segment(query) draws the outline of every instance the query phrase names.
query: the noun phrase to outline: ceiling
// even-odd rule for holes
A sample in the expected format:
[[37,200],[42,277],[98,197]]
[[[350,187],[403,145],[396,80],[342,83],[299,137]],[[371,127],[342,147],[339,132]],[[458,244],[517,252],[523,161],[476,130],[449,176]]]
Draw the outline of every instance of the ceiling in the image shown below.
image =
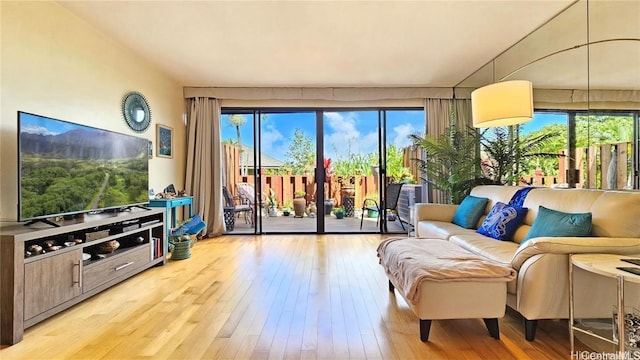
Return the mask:
[[61,5],[105,34],[161,68],[183,86],[254,87],[382,87],[405,86],[450,87],[455,86],[485,64],[570,5],[574,0],[534,1],[523,0],[477,1],[446,0],[442,1],[58,1]]

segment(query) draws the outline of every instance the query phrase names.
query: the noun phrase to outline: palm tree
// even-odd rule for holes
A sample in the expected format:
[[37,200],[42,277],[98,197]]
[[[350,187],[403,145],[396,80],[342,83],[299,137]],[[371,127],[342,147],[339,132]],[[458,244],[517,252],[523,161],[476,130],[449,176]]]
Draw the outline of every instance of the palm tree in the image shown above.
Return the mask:
[[240,158],[241,174],[246,176],[246,166],[244,163],[244,158],[242,155],[242,150],[243,152],[242,146],[240,128],[242,126],[246,123],[246,119],[244,115],[237,114],[233,114],[226,119],[228,123],[236,128],[237,139],[237,143],[241,154]]
[[531,134],[524,136],[520,136],[518,126],[512,127],[497,127],[483,130],[478,137],[480,143],[481,151],[487,156],[482,162],[482,169],[486,177],[499,184],[517,185],[519,179],[522,174],[530,171],[529,167],[532,162],[527,160],[539,158],[556,158],[560,156],[557,152],[544,152],[546,143],[553,141],[557,134],[548,132],[544,133]]
[[[480,132],[470,127],[462,131],[455,131],[448,129],[438,137],[428,135],[424,137],[414,134],[409,136],[415,146],[420,147],[427,155],[426,160],[414,159],[418,167],[427,177],[422,179],[446,192],[451,203],[459,204],[474,186],[482,184],[516,184],[521,174],[527,171],[529,162],[524,160],[537,157],[548,158],[561,156],[556,153],[548,153],[541,150],[546,142],[552,141],[556,134],[548,133],[529,135],[520,137],[518,127],[499,127],[487,129]],[[478,154],[478,149],[483,153],[484,159]]]
[[458,131],[448,128],[443,134],[437,137],[428,134],[423,137],[417,134],[409,135],[414,145],[422,149],[426,154],[426,159],[412,159],[425,176],[423,180],[433,185],[446,193],[451,203],[456,204],[460,203],[482,176],[480,169],[480,159],[476,150],[478,145],[477,134],[473,128],[465,131]]

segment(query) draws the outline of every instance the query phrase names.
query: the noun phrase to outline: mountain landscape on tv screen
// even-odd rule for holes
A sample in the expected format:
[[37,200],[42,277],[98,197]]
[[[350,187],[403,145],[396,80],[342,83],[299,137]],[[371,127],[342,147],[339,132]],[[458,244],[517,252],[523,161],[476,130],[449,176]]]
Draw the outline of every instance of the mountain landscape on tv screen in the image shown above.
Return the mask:
[[53,135],[38,133],[21,132],[21,154],[39,154],[44,157],[58,159],[108,159],[131,158],[147,152],[148,141],[135,137],[94,129],[76,129]]
[[148,202],[148,140],[137,137],[80,126],[64,132],[56,133],[45,128],[24,126],[20,133],[20,219],[27,219],[89,211],[98,209],[122,207]]

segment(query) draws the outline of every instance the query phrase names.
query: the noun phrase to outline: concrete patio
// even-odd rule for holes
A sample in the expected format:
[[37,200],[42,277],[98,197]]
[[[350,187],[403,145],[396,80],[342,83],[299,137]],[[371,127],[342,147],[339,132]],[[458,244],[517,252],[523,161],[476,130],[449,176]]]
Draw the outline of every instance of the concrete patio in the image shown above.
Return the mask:
[[[262,223],[262,233],[313,233],[317,232],[317,219],[306,216],[302,218],[295,218],[293,215],[287,216],[279,215],[275,217],[264,216],[258,218],[258,229]],[[325,216],[325,232],[334,233],[373,233],[380,232],[379,228],[376,224],[376,218],[372,218],[364,217],[362,229],[360,229],[360,216],[357,210],[353,217],[346,217],[342,219],[338,219],[333,215]],[[243,234],[254,233],[255,229],[252,225],[246,222],[243,215],[235,218],[234,230],[225,232],[228,234]],[[408,225],[405,222],[405,231],[398,220],[388,222],[388,233],[406,234]]]

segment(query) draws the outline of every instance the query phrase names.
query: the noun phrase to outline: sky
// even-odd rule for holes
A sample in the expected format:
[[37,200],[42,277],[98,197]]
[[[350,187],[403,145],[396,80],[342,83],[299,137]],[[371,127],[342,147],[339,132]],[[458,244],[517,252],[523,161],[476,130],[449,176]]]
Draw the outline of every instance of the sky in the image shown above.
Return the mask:
[[526,134],[530,132],[539,130],[543,127],[554,123],[558,123],[563,125],[567,125],[567,114],[555,113],[551,113],[541,112],[539,113],[534,113],[533,120],[527,123],[521,125],[521,133]]
[[76,129],[86,129],[85,126],[80,125],[39,116],[27,113],[20,113],[20,132],[49,135],[54,135]]
[[[334,159],[347,158],[349,151],[354,154],[365,154],[377,152],[378,136],[378,112],[374,110],[370,111],[362,111],[332,112],[325,112],[323,120],[324,132],[325,157]],[[281,161],[286,161],[290,140],[297,128],[311,139],[315,149],[315,112],[297,112],[295,113],[277,113],[267,114],[261,125],[262,153],[270,156]],[[424,125],[424,112],[420,110],[387,110],[387,144],[393,144],[402,148],[410,145],[409,134],[416,133],[423,133]],[[536,113],[532,121],[523,125],[521,133],[525,134],[532,131],[538,130],[544,126],[554,123],[566,124],[566,114]],[[241,128],[241,140],[244,145],[253,147],[253,124],[252,115],[244,115],[247,121]],[[221,128],[223,141],[229,139],[237,141],[236,128],[227,122],[228,115],[223,115]]]
[[[348,153],[361,154],[373,153],[377,151],[378,137],[378,111],[325,112],[323,120],[325,157],[334,159],[346,158]],[[268,114],[262,122],[261,136],[263,153],[282,161],[286,161],[290,140],[297,128],[311,139],[314,147],[316,134],[315,121],[315,111],[305,113],[280,113]],[[424,116],[422,110],[388,110],[387,115],[387,143],[402,147],[408,146],[410,142],[406,135],[417,132],[422,132],[424,127]],[[253,145],[253,128],[251,115],[245,115],[247,123],[241,127],[241,142],[249,147]],[[230,139],[236,141],[236,128],[227,122],[227,116],[223,115],[221,128],[223,140]]]

